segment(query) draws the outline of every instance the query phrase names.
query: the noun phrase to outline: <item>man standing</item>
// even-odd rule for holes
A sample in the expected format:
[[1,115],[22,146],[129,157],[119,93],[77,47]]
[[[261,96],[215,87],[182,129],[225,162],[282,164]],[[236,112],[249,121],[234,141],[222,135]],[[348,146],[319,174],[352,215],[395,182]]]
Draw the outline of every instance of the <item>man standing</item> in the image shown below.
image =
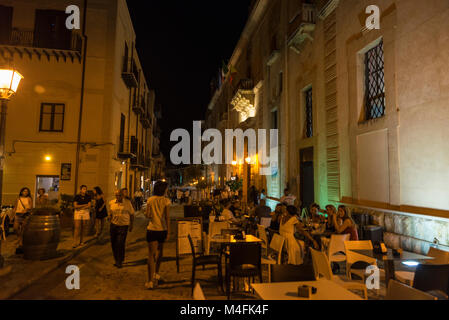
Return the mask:
[[142,207],[143,193],[142,194],[143,189],[138,189],[134,194],[134,201],[136,209],[136,211],[139,211],[141,208]]
[[281,203],[285,203],[287,205],[295,206],[296,197],[294,195],[290,194],[290,190],[287,188],[285,189],[284,190],[284,195],[280,200]]
[[81,245],[84,245],[83,238],[83,234],[88,227],[89,227],[91,202],[92,200],[89,194],[87,194],[87,185],[81,185],[79,194],[75,196],[74,201],[74,242],[73,249]]
[[108,217],[111,222],[110,228],[111,244],[115,262],[114,266],[121,268],[125,257],[125,248],[127,233],[132,231],[134,220],[134,209],[130,201],[124,197],[123,191],[116,191],[115,195],[116,199],[110,201],[109,206]]

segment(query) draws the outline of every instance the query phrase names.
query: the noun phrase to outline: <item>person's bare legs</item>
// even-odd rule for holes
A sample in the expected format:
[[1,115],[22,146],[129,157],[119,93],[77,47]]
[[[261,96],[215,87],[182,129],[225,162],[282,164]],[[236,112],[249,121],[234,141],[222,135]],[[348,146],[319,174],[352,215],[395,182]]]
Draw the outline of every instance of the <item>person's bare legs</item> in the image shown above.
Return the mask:
[[82,220],[74,220],[74,247],[76,247],[80,244],[82,237],[80,233],[81,233]]
[[83,240],[83,236],[84,232],[89,232],[89,222],[91,221],[87,220],[82,220],[82,229],[80,235],[80,243],[83,244],[84,244]]
[[156,264],[156,268],[155,273],[158,274],[160,274],[159,273],[161,262],[163,255],[163,243],[158,243],[158,252]]
[[153,282],[154,280],[154,274],[156,270],[156,265],[158,250],[158,243],[157,241],[153,241],[148,244],[149,251],[148,262],[148,282]]

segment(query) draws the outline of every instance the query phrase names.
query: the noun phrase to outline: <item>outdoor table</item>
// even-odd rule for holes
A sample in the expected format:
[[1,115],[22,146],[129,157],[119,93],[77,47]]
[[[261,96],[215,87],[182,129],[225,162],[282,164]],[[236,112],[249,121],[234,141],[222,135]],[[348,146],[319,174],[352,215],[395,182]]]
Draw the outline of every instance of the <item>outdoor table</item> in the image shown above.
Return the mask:
[[408,261],[413,261],[430,260],[435,258],[431,257],[406,251],[402,251],[401,255],[395,256],[393,255],[393,251],[389,248],[387,253],[385,254],[380,253],[376,253],[372,250],[358,250],[354,249],[350,251],[352,251],[365,256],[376,259],[378,261],[384,262],[385,274],[385,281],[388,286],[388,284],[390,279],[395,280],[395,269],[394,262],[399,261],[397,262]]
[[[262,300],[362,300],[362,298],[346,289],[333,281],[322,278],[315,281],[288,282],[266,283],[257,283],[251,285],[255,291]],[[317,288],[316,294],[312,294],[309,298],[303,298],[298,296],[298,287],[305,285]]]

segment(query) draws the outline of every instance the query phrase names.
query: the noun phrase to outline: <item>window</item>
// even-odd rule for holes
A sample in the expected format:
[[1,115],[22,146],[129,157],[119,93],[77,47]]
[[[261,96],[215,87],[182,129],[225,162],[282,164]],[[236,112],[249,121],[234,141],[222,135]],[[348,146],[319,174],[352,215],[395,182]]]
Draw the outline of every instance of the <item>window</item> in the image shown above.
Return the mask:
[[368,120],[382,117],[385,113],[385,94],[384,71],[383,40],[379,44],[365,53],[365,119]]
[[276,110],[272,112],[272,124],[271,129],[278,129],[278,111]]
[[306,121],[305,128],[305,135],[308,139],[309,138],[313,136],[313,101],[312,94],[313,92],[312,88],[308,89],[304,92],[305,96],[305,117]]
[[64,122],[64,118],[65,106],[64,104],[60,104],[42,103],[41,105],[40,118],[40,122],[39,131],[44,132],[63,132]]

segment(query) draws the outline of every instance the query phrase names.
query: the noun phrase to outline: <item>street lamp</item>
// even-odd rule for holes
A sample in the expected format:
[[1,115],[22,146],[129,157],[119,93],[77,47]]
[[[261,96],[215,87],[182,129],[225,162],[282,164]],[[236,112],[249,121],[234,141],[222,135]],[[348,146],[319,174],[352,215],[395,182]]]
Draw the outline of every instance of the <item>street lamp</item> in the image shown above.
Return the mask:
[[5,139],[6,118],[7,110],[7,103],[10,99],[17,91],[19,84],[23,77],[20,73],[13,69],[0,69],[0,98],[1,104],[0,127],[0,207],[2,203],[2,192],[3,178]]
[[[6,118],[7,110],[7,103],[10,99],[17,91],[20,81],[24,78],[21,74],[14,70],[6,69],[0,69],[0,100],[1,104],[0,123],[0,211],[2,206],[2,194],[3,178],[5,139]],[[1,236],[0,238],[0,268],[3,268],[4,260],[1,254]]]

